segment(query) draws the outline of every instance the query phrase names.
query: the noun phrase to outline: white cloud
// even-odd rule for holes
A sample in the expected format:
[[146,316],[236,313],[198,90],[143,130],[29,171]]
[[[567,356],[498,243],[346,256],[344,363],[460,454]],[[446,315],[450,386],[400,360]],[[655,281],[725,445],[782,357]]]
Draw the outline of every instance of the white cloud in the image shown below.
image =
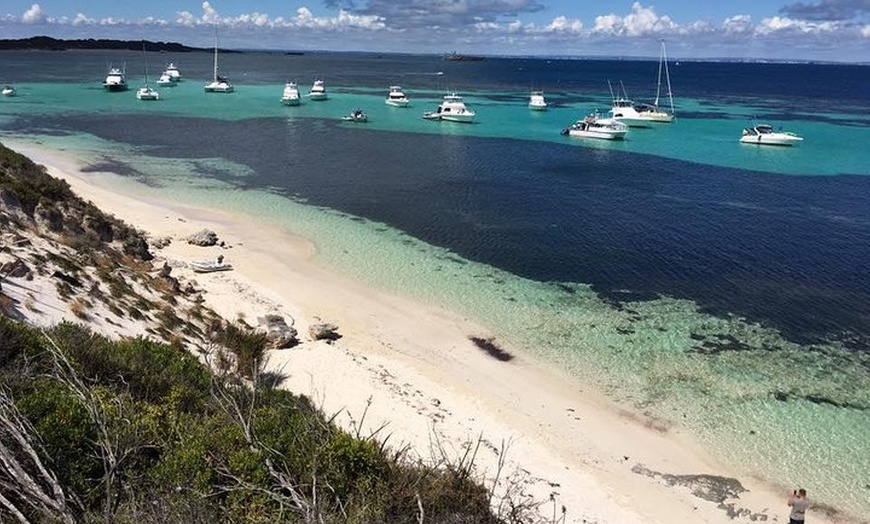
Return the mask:
[[197,20],[195,16],[188,11],[181,11],[176,13],[176,24],[186,27],[192,27],[197,24]]
[[33,4],[28,10],[24,12],[21,18],[22,22],[26,24],[36,24],[45,22],[47,20],[46,16],[43,12],[39,4]]
[[201,21],[205,24],[217,24],[220,22],[220,18],[217,12],[211,5],[209,1],[204,1],[202,4],[203,15]]
[[88,17],[82,12],[76,14],[74,18],[70,22],[73,26],[92,25],[96,22],[94,19]]
[[676,31],[678,27],[668,16],[658,16],[652,7],[646,8],[639,2],[634,2],[631,7],[631,13],[623,17],[614,14],[610,14],[596,17],[594,28],[595,32],[612,35],[639,36],[654,34],[663,34]]
[[776,16],[771,18],[763,19],[756,29],[756,34],[767,35],[779,32],[794,32],[806,34],[814,34],[831,32],[840,29],[840,24],[833,22],[811,22],[804,20],[798,20],[785,17]]
[[861,28],[861,34],[863,37],[870,38],[870,25],[866,25]]
[[753,29],[750,15],[736,15],[725,19],[722,25],[723,30],[727,33],[735,34],[748,33]]
[[563,16],[560,16],[553,19],[548,25],[544,27],[544,31],[548,32],[569,33],[581,33],[583,30],[583,23],[579,20],[573,19],[569,19]]

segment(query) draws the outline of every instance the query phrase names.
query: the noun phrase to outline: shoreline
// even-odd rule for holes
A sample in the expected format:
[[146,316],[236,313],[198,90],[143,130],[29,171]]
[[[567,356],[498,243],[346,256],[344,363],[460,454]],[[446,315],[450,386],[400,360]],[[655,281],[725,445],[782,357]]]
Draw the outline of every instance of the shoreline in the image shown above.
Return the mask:
[[[489,338],[495,335],[465,317],[371,288],[323,269],[314,262],[315,244],[244,216],[219,210],[141,199],[112,187],[110,174],[82,173],[80,163],[64,153],[12,141],[8,146],[46,166],[50,174],[65,179],[79,196],[154,237],[172,236],[172,244],[154,252],[160,260],[196,260],[224,254],[234,264],[234,272],[193,276],[206,290],[205,301],[227,319],[277,313],[293,318],[300,333],[307,332],[307,324],[321,320],[338,325],[341,338],[333,344],[306,342],[291,349],[271,352],[270,368],[290,376],[281,386],[307,396],[345,428],[365,435],[378,431],[394,446],[408,444],[425,460],[460,457],[464,445],[483,439],[476,458],[489,484],[498,472],[499,456],[506,447],[504,475],[525,470],[527,477],[521,486],[537,500],[545,501],[555,492],[554,507],[567,506],[567,522],[749,522],[752,515],[776,522],[786,520],[785,488],[781,496],[755,479],[739,479],[748,492],[729,497],[726,487],[731,474],[682,431],[615,406],[601,395],[578,387],[556,372],[526,358],[521,348],[503,348],[516,358],[506,362],[487,354],[470,337]],[[204,228],[215,230],[227,247],[202,248],[185,244],[183,238]],[[702,481],[715,484],[704,496],[693,493]],[[848,522],[831,519],[811,509],[813,522]]]

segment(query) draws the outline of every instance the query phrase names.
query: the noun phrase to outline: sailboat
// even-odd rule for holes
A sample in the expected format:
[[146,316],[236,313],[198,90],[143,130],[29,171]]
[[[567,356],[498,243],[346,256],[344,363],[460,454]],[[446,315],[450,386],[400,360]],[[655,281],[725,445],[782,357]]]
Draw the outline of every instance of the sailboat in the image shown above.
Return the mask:
[[204,86],[205,92],[228,93],[233,92],[233,86],[226,78],[218,75],[218,49],[217,36],[215,36],[214,57],[213,76],[213,80]]
[[[613,118],[632,127],[645,127],[651,123],[669,123],[673,121],[675,116],[671,86],[669,75],[665,45],[662,40],[658,74],[656,97],[653,104],[638,103],[629,99],[622,84],[623,95],[613,96],[613,91],[611,86],[611,95],[613,99],[611,113]],[[667,89],[666,93],[669,100],[670,111],[660,108],[659,103],[661,98],[662,76],[663,71]]]
[[148,83],[148,70],[147,53],[144,42],[143,44],[143,54],[145,58],[145,68],[144,85],[137,90],[136,95],[137,99],[149,101],[155,100],[159,100],[159,92],[155,89],[151,88]]

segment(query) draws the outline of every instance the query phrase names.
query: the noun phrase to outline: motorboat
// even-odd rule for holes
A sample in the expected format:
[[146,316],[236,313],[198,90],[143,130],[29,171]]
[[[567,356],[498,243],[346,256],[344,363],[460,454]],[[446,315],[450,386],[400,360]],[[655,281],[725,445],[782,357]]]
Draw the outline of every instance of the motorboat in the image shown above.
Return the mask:
[[231,93],[234,89],[232,85],[226,77],[220,76],[218,74],[218,52],[217,37],[215,38],[213,68],[213,80],[204,86],[204,91],[208,93]]
[[620,140],[624,139],[629,130],[628,125],[624,123],[611,118],[600,118],[596,112],[587,116],[583,119],[576,122],[562,131],[562,135],[585,138],[591,138],[611,140]]
[[181,81],[182,77],[180,72],[178,68],[173,63],[169,63],[164,72],[173,80],[171,81],[177,82]]
[[106,90],[112,92],[123,91],[127,89],[127,84],[124,69],[112,66],[110,66],[106,77],[102,84]]
[[156,82],[158,86],[165,87],[172,87],[176,85],[176,80],[165,70],[161,75]]
[[301,101],[299,93],[297,84],[294,82],[287,82],[284,87],[282,96],[280,100],[282,104],[289,106],[293,106],[300,105]]
[[2,91],[2,95],[4,96],[11,97],[16,95],[16,91],[14,87],[10,85],[7,85],[3,87]]
[[543,91],[532,91],[529,101],[528,105],[531,110],[541,111],[547,109],[548,105],[544,97]]
[[740,139],[741,143],[764,145],[791,146],[803,141],[803,138],[791,132],[783,131],[774,131],[771,125],[764,124],[759,124],[752,127],[743,129],[742,135]]
[[159,92],[155,89],[146,85],[139,88],[136,93],[136,98],[140,100],[149,101],[159,100]]
[[319,101],[326,100],[328,97],[323,80],[315,80],[307,96],[312,100]]
[[359,109],[355,109],[350,113],[341,118],[346,121],[362,123],[367,122],[367,114],[363,110]]
[[410,101],[407,97],[403,92],[401,86],[389,86],[389,92],[384,102],[388,105],[396,107],[408,107]]
[[[613,103],[610,112],[613,118],[633,127],[646,127],[650,124],[659,123],[669,123],[674,120],[675,114],[665,45],[663,40],[661,45],[656,94],[653,104],[639,103],[629,99],[622,84],[623,96],[613,97]],[[670,110],[662,109],[659,105],[662,94],[662,82],[663,76],[666,82],[666,92],[669,102]]]
[[440,120],[464,123],[472,123],[476,115],[474,111],[467,108],[464,103],[462,97],[453,93],[445,96],[436,111],[432,111],[424,113],[424,118],[431,120]]
[[232,265],[224,261],[224,257],[221,254],[216,260],[200,261],[193,261],[188,264],[195,272],[202,273],[206,273],[224,271],[233,269]]

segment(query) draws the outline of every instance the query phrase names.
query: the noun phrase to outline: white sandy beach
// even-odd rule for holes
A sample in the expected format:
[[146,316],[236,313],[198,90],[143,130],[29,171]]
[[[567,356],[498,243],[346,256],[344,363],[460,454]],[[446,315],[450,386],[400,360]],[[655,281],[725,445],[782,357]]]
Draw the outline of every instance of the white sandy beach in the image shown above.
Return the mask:
[[[543,515],[557,515],[553,522],[642,523],[683,523],[788,522],[785,499],[792,486],[771,486],[736,473],[701,449],[685,432],[664,422],[647,419],[614,405],[594,391],[582,388],[524,356],[523,348],[504,347],[517,358],[503,363],[476,347],[468,337],[499,337],[465,317],[368,287],[323,269],[314,262],[315,244],[249,218],[214,210],[147,201],[113,188],[111,174],[82,173],[76,159],[24,143],[4,143],[49,168],[50,174],[67,180],[76,194],[155,237],[172,237],[170,246],[152,252],[160,259],[187,261],[213,258],[222,253],[233,265],[234,271],[195,275],[185,268],[174,269],[172,274],[197,280],[208,305],[229,320],[242,316],[254,324],[257,317],[274,312],[293,319],[304,343],[291,349],[270,352],[269,368],[287,375],[282,387],[310,396],[327,414],[338,413],[337,421],[366,435],[376,430],[394,446],[409,444],[423,459],[438,460],[440,452],[457,461],[464,447],[481,439],[475,462],[490,485],[498,472],[500,452],[505,451],[500,485],[520,475],[524,492],[542,502]],[[719,502],[692,493],[708,485],[696,474],[737,478],[747,491]],[[341,338],[331,344],[307,340],[307,325],[320,320],[338,325]],[[182,239],[205,228],[216,232],[225,247],[202,248],[188,244]],[[809,519],[812,524],[842,522],[811,509]]]

